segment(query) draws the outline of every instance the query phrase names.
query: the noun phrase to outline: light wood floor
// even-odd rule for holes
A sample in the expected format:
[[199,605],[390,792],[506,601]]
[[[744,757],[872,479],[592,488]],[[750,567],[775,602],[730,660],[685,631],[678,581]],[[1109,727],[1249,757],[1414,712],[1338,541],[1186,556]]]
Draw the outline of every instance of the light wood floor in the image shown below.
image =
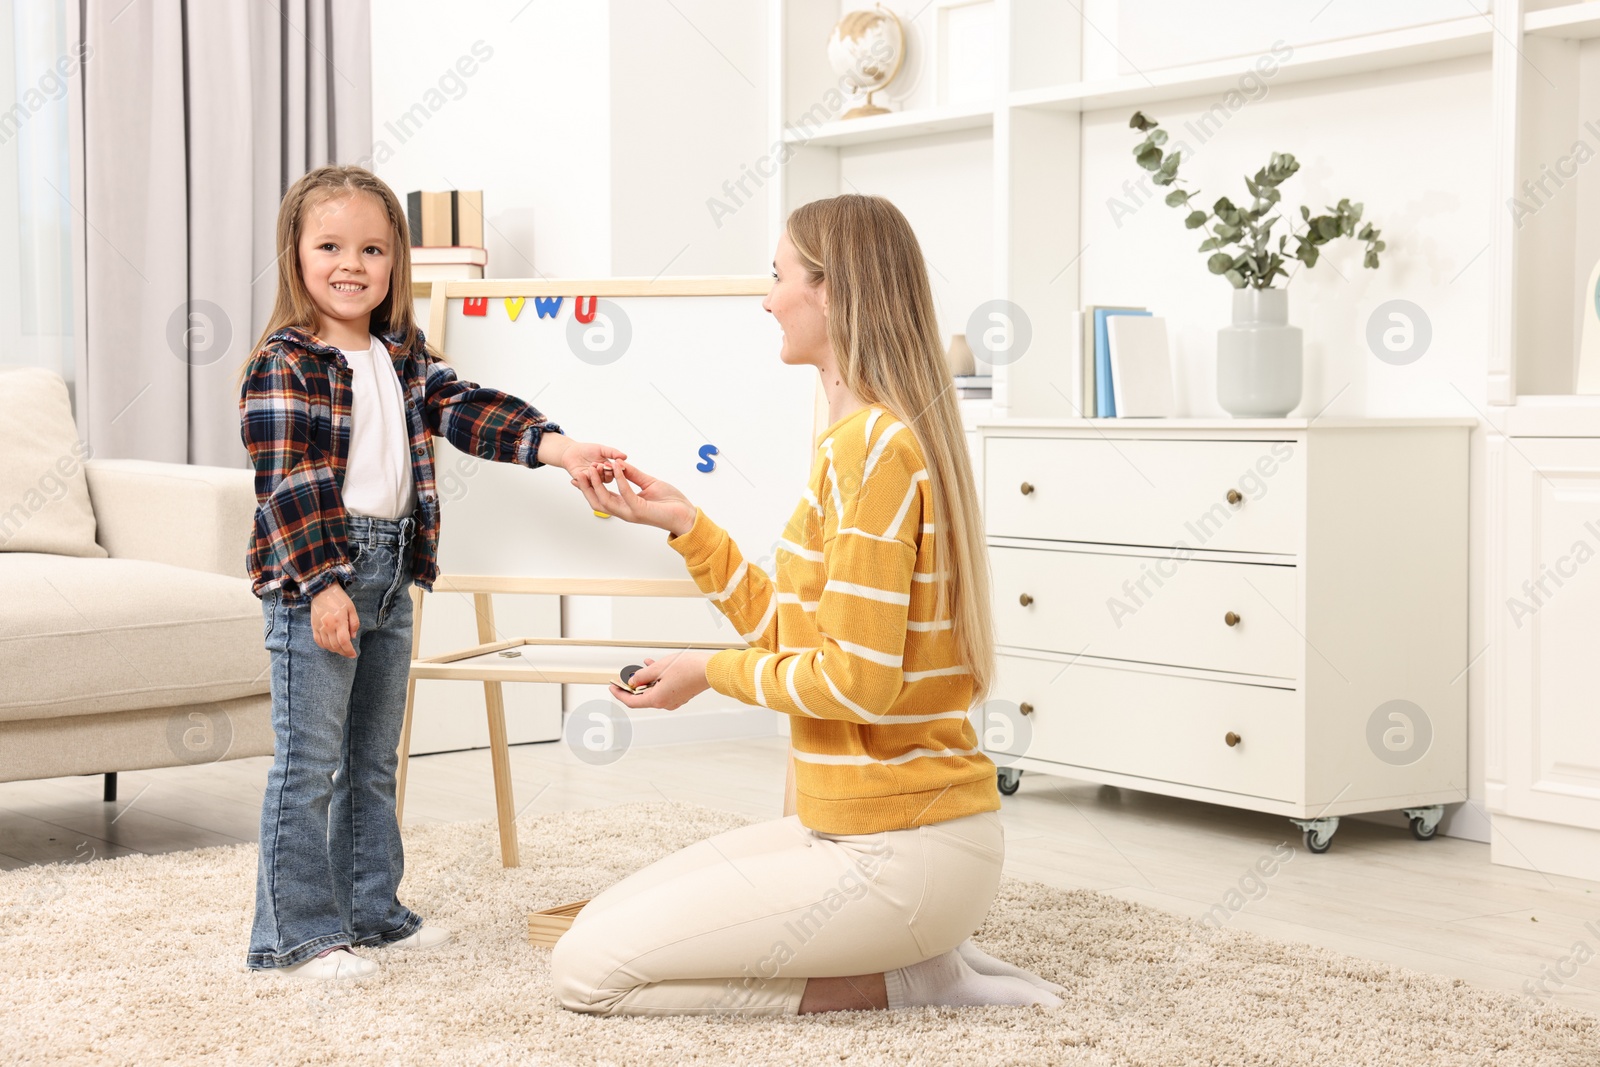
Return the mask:
[[[1286,819],[1028,773],[1018,794],[1004,799],[1008,875],[1066,888],[1093,889],[1197,919],[1220,903],[1228,926],[1465,980],[1473,985],[1517,993],[1570,958],[1580,941],[1597,957],[1563,983],[1548,981],[1552,1001],[1600,1014],[1600,883],[1490,865],[1486,845],[1446,837],[1417,843],[1404,830],[1345,820],[1327,854],[1310,855]],[[0,868],[255,841],[267,757],[123,775],[117,803],[102,803],[99,777],[0,784]],[[585,766],[560,743],[515,746],[511,752],[518,810],[537,812],[600,807],[666,798],[761,818],[780,813],[786,741],[772,738],[635,749],[607,768]],[[413,759],[406,808],[407,824],[492,819],[494,805],[487,752],[470,751]],[[1282,842],[1294,847],[1293,857],[1262,882],[1252,881],[1253,866]]]

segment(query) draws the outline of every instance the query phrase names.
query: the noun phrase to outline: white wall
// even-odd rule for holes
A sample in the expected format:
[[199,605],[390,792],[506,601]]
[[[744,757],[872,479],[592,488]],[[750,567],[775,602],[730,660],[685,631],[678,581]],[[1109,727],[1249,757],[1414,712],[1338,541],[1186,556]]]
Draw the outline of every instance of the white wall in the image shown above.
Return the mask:
[[[444,6],[432,0],[377,0],[372,9],[374,170],[402,197],[410,190],[483,189],[489,277],[605,276],[611,273],[609,10],[604,3],[563,3],[541,0],[500,0]],[[420,128],[402,122],[418,103],[431,112]],[[456,66],[464,60],[473,73],[464,76]]]
[[[522,0],[452,6],[446,19],[429,0],[378,0],[373,9],[374,170],[402,196],[411,189],[482,188],[490,277],[596,277],[765,273],[770,260],[763,200],[747,175],[766,152],[766,27],[763,6],[743,0],[587,0],[576,4]],[[726,641],[700,603],[569,597],[562,611],[566,633],[592,637],[665,633]],[[770,712],[723,714],[726,698],[700,698],[687,709],[656,717],[634,715],[637,741],[775,731]],[[511,727],[527,740],[547,721],[531,687],[508,686],[506,698]],[[427,700],[457,709],[465,722],[482,719],[471,686],[440,686]],[[544,621],[535,603],[520,609],[507,597],[496,618],[508,632],[534,633]],[[707,201],[724,195],[723,183],[742,181],[753,196],[733,214],[710,211]],[[465,618],[441,623],[458,646],[476,641]],[[605,694],[594,687],[566,686],[567,709]],[[418,132],[400,122],[420,102],[429,115]]]
[[[1322,260],[1309,271],[1288,260],[1290,320],[1305,332],[1306,382],[1300,414],[1367,414],[1462,414],[1466,407],[1455,386],[1476,399],[1482,392],[1490,279],[1487,260],[1473,261],[1491,240],[1488,56],[1342,79],[1338,84],[1267,85],[1256,100],[1242,104],[1204,141],[1192,131],[1219,98],[1206,97],[1149,105],[1142,110],[1166,128],[1173,143],[1189,142],[1179,176],[1207,209],[1222,194],[1248,205],[1241,175],[1254,173],[1274,150],[1294,153],[1302,169],[1282,186],[1285,219],[1273,233],[1284,234],[1303,202],[1319,215],[1342,197],[1364,203],[1364,219],[1379,227],[1388,246],[1378,270],[1363,269],[1359,242],[1343,240],[1324,246]],[[1165,206],[1161,187],[1124,188],[1144,177],[1130,153],[1142,136],[1127,126],[1132,107],[1083,116],[1082,302],[1142,304],[1167,317],[1180,372],[1179,414],[1224,416],[1215,396],[1215,330],[1229,321],[1232,288],[1206,270],[1205,255],[1195,251],[1205,233],[1183,227],[1184,210]],[[1366,319],[1379,304],[1398,297],[1422,306],[1433,326],[1431,348],[1419,361],[1401,367],[1378,361],[1365,343]]]
[[[561,5],[553,0],[501,0],[453,7],[444,19],[432,0],[379,0],[372,9],[374,170],[401,195],[413,189],[483,188],[490,277],[761,273],[769,259],[760,199],[730,216],[715,216],[706,203],[745,175],[765,151],[765,14],[761,5],[737,0],[616,0]],[[431,112],[419,132],[402,121],[420,103]],[[455,69],[464,57],[470,76]]]
[[1478,15],[1489,10],[1488,0],[1342,0],[1228,0],[1227,6],[1168,0],[1087,0],[1083,10],[1097,29],[1086,36],[1085,78],[1117,77],[1225,56],[1254,54],[1266,50],[1280,37],[1301,45]]
[[917,235],[926,260],[942,337],[965,331],[972,310],[992,296],[994,275],[993,178],[992,138],[987,131],[962,131],[839,150],[840,191],[885,196],[904,213]]
[[611,136],[612,270],[618,276],[765,274],[772,257],[767,247],[760,163],[768,151],[765,134],[767,28],[765,6],[748,0],[611,0],[610,47],[613,103]]

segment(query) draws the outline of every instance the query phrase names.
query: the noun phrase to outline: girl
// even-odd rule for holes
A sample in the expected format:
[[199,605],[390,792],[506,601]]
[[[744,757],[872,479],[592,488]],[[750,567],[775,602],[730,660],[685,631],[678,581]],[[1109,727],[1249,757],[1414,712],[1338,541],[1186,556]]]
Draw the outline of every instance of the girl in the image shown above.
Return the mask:
[[436,433],[472,456],[535,467],[556,463],[587,483],[595,464],[624,456],[610,448],[572,441],[532,406],[512,396],[460,380],[428,345],[413,319],[407,218],[390,188],[368,171],[353,167],[324,167],[304,175],[285,195],[277,222],[278,290],[271,320],[245,370],[240,401],[242,436],[255,468],[258,503],[248,561],[254,592],[262,598],[266,647],[270,654],[275,754],[263,801],[255,914],[247,966],[307,978],[362,978],[377,972],[378,964],[352,954],[351,946],[433,949],[451,938],[398,901],[404,854],[395,812],[397,754],[411,650],[412,582],[427,590],[435,579],[440,516],[430,437]]
[[695,579],[753,647],[650,661],[630,681],[645,692],[612,691],[626,707],[675,708],[707,688],[790,715],[799,814],[719,835],[637,872],[592,900],[553,951],[556,994],[568,1009],[605,1014],[775,1014],[930,1005],[1059,1005],[1060,987],[981,953],[967,938],[983,921],[998,886],[1004,850],[995,767],[980,751],[967,713],[991,682],[993,654],[984,549],[973,478],[920,248],[903,214],[881,197],[842,196],[805,205],[791,215],[776,252],[774,284],[763,305],[783,327],[782,361],[816,366],[829,402],[831,426],[823,436],[808,485],[779,545],[775,582],[746,563],[737,546],[678,490],[616,460],[615,492],[594,467],[573,479],[597,511],[664,529]]

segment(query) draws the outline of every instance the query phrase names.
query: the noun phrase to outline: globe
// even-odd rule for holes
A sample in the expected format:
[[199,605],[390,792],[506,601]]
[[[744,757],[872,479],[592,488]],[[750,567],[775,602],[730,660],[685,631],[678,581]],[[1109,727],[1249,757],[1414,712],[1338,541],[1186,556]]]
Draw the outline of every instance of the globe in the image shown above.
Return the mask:
[[852,11],[839,20],[831,32],[827,50],[830,63],[842,82],[856,92],[867,94],[865,103],[846,112],[842,118],[853,118],[888,113],[888,109],[872,104],[872,94],[886,87],[898,73],[904,60],[906,43],[902,25],[894,13],[878,9]]

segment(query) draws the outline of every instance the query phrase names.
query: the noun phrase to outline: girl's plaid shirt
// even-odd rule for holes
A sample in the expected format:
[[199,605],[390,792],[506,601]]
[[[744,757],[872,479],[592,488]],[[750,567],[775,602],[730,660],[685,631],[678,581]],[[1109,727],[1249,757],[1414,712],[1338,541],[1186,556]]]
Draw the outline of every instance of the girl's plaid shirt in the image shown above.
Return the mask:
[[[286,598],[311,597],[334,581],[345,585],[356,577],[346,542],[346,513],[341,495],[351,433],[351,375],[342,353],[302,329],[288,328],[273,333],[249,363],[240,396],[241,434],[254,466],[257,507],[247,564],[257,597],[276,589]],[[406,349],[398,335],[382,335],[403,387],[417,509],[412,578],[427,590],[436,579],[440,510],[430,437],[440,435],[461,451],[478,458],[535,467],[542,434],[562,431],[531,405],[505,393],[459,380],[454,370],[426,348],[419,330],[414,345]]]

